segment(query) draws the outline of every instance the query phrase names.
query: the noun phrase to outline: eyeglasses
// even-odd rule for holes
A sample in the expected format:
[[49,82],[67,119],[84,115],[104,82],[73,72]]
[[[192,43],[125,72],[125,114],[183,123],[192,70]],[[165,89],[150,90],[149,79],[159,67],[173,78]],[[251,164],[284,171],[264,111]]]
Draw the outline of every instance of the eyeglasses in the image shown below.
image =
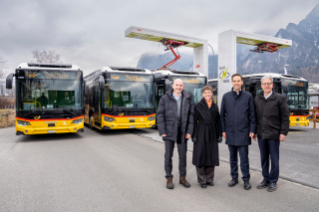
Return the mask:
[[272,85],[272,83],[262,83],[262,85],[268,86]]

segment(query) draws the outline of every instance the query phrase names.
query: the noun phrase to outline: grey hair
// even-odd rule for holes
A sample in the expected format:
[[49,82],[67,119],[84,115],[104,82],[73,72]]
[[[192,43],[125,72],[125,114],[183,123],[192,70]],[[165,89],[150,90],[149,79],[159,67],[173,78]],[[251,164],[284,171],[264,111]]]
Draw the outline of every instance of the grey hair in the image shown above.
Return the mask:
[[268,79],[272,81],[270,82],[273,83],[273,78],[269,75],[265,75],[265,76],[261,78],[261,84],[264,79]]

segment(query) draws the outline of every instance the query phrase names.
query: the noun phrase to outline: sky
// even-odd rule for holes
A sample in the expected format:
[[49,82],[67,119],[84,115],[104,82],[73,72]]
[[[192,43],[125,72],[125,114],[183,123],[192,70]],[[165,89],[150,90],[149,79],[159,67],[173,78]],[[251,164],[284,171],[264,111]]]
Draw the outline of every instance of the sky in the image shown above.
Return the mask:
[[[0,0],[0,55],[8,61],[6,67],[7,73],[12,72],[21,62],[32,62],[32,50],[53,50],[60,55],[63,63],[77,64],[83,70],[85,75],[104,66],[125,66],[136,67],[140,56],[144,53],[164,54],[164,47],[154,42],[140,40],[124,37],[125,30],[131,26],[135,26],[179,34],[208,40],[216,52],[218,52],[218,34],[231,29],[253,33],[274,36],[280,28],[285,28],[290,23],[298,24],[319,2],[318,0],[269,0],[265,1],[247,0],[225,0],[221,1],[211,0],[163,0],[159,1],[147,0],[111,0],[34,0]],[[180,52],[193,52],[188,47],[180,48]]]

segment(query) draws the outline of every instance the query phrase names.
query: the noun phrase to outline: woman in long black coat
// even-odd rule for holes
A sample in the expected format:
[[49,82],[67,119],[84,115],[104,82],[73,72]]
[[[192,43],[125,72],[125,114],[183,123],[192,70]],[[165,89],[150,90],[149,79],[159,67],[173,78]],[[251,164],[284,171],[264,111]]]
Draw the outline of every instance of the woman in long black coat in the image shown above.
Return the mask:
[[193,154],[193,163],[196,167],[197,174],[198,178],[198,182],[202,188],[206,188],[207,185],[213,186],[214,172],[215,166],[219,166],[219,159],[218,142],[222,142],[222,133],[219,114],[218,106],[212,101],[213,93],[213,89],[209,86],[205,86],[202,90],[203,97],[199,103],[195,105],[194,112],[194,131],[192,139],[194,143]]

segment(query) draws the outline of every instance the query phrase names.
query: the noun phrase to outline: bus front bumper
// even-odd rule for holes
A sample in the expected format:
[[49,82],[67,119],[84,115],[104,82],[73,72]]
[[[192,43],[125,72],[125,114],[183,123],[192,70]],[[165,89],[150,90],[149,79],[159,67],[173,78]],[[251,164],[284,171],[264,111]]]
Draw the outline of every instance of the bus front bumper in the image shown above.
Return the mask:
[[153,121],[143,122],[133,123],[129,123],[111,122],[103,122],[103,126],[102,129],[108,130],[125,129],[133,129],[146,128],[150,128],[155,127],[155,120]]
[[46,134],[52,134],[69,133],[73,133],[84,132],[84,125],[83,123],[81,124],[73,124],[72,126],[58,127],[35,127],[29,126],[25,127],[21,126],[16,126],[16,135],[27,135]]

